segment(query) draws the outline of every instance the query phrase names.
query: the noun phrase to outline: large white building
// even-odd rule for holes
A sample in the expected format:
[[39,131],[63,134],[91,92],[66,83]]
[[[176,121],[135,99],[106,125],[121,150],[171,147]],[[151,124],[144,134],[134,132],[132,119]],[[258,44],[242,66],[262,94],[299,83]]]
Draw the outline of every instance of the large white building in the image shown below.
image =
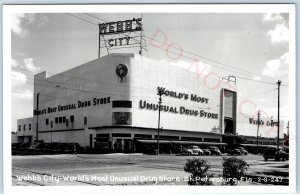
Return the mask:
[[[137,54],[114,54],[107,55],[53,76],[48,77],[46,72],[42,72],[34,76],[34,117],[26,120],[31,127],[32,139],[47,142],[76,142],[85,147],[100,149],[115,149],[127,151],[134,149],[144,149],[143,145],[151,145],[156,143],[158,129],[158,91],[163,90],[160,119],[160,135],[161,145],[169,144],[229,145],[248,140],[242,136],[253,136],[252,130],[256,135],[257,125],[257,117],[241,114],[237,109],[237,96],[238,90],[233,91],[226,82],[222,83],[217,87],[211,82],[216,82],[209,74],[197,75],[193,72],[185,69],[175,63],[153,60]],[[261,143],[266,144],[274,144],[277,131],[277,127],[271,119],[262,117],[263,122],[260,128],[260,134],[264,137]],[[24,120],[18,120],[18,126],[24,135]],[[280,137],[284,136],[281,129]]]

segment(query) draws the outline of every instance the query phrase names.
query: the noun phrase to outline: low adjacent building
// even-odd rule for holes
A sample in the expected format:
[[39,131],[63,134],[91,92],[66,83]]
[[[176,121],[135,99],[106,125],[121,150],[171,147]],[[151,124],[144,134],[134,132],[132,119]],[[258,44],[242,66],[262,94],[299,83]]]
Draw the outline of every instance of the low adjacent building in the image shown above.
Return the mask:
[[36,129],[33,125],[33,117],[29,117],[29,118],[18,119],[17,122],[17,132],[16,134],[17,142],[22,143],[33,143],[36,138]]

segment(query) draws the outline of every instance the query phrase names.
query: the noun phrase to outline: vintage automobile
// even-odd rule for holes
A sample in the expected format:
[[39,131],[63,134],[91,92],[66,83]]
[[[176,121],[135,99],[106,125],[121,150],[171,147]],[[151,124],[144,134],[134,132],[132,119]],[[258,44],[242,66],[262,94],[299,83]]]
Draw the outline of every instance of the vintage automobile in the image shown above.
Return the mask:
[[222,154],[220,150],[218,150],[220,149],[215,146],[210,146],[206,148],[209,149],[211,153],[211,155],[221,155]]
[[53,148],[53,152],[58,153],[64,153],[65,151],[66,146],[67,148],[67,143],[59,143]]
[[235,149],[239,149],[242,155],[248,155],[248,151],[243,147],[238,147]]
[[277,161],[282,160],[288,160],[289,158],[289,154],[284,151],[283,148],[280,147],[279,149],[271,147],[270,147],[268,148],[267,148],[263,154],[264,160],[267,161],[269,159],[273,159]]
[[74,144],[76,148],[76,153],[80,153],[84,150],[83,149],[78,143],[67,143],[67,144],[64,151],[66,153],[73,153],[74,151]]
[[232,155],[242,155],[242,153],[240,149],[234,149],[229,153]]
[[28,149],[31,150],[36,150],[37,148],[41,143],[39,142],[36,142],[32,143]]
[[181,153],[183,155],[195,155],[195,154],[199,155],[203,155],[203,150],[202,150],[197,146],[188,146],[190,147],[183,148],[183,149]]
[[20,147],[22,143],[12,143],[12,149],[18,149]]
[[19,149],[28,150],[29,148],[32,144],[33,143],[22,143],[19,147]]
[[211,153],[209,149],[202,149],[203,153],[203,155],[211,155]]

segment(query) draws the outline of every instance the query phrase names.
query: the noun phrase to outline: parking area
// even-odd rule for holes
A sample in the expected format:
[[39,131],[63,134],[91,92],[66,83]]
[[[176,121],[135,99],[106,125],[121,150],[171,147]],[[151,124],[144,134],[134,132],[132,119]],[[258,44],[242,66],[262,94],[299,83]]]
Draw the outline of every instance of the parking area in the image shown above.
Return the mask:
[[[208,161],[211,166],[210,172],[215,177],[220,177],[222,174],[222,158],[227,156],[222,155],[218,156],[185,156],[172,154],[166,155],[125,154],[119,153],[113,154],[85,154],[73,155],[69,154],[53,155],[39,155],[17,156],[12,156],[12,167],[13,185],[106,185],[187,185],[188,174],[184,172],[183,168],[187,160],[196,157],[200,157]],[[288,182],[288,173],[289,165],[288,161],[277,161],[271,160],[265,161],[261,155],[248,154],[247,156],[236,156],[246,160],[250,166],[247,172],[247,177],[261,177],[262,181],[264,177],[274,178],[279,178]],[[265,182],[249,181],[247,182],[241,182],[240,185],[260,185]],[[217,181],[214,185],[221,185]]]

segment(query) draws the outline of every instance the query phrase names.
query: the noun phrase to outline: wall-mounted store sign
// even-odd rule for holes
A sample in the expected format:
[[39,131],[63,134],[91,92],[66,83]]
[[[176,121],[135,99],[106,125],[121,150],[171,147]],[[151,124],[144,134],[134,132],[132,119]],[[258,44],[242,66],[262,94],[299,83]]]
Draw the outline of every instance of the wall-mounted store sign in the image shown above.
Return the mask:
[[[105,48],[109,49],[112,47],[121,46],[125,46],[137,44],[140,44],[139,39],[137,40],[133,39],[136,37],[139,37],[139,35],[135,35],[134,37],[129,35],[131,32],[140,31],[142,30],[142,18],[132,18],[134,19],[130,20],[111,22],[103,23],[99,24],[99,44],[100,42],[99,48]],[[102,35],[103,39],[101,41],[101,37]],[[106,38],[103,37],[106,36]],[[125,35],[120,35],[123,34]]]
[[[214,119],[218,119],[218,114],[210,112],[208,112],[204,110],[190,109],[183,106],[178,107],[174,106],[165,105],[161,105],[160,108],[161,111],[171,113],[185,115],[198,117],[205,118]],[[141,109],[157,111],[159,107],[159,105],[154,103],[150,103],[144,100],[140,100],[139,103],[139,108]]]
[[76,102],[78,103],[64,104],[65,105],[61,104],[53,107],[47,107],[37,111],[35,109],[34,114],[35,115],[39,115],[53,113],[65,111],[71,110],[88,107],[101,105],[108,104],[112,101],[111,100],[110,97],[98,98],[97,99],[96,97],[91,100],[82,100]]
[[[271,127],[276,126],[278,125],[278,123],[273,121],[274,120],[268,121],[266,121],[266,122],[262,120],[260,120],[260,125],[265,126],[263,125],[269,126],[273,126]],[[249,123],[254,125],[258,125],[258,120],[252,119],[254,118],[249,118]]]
[[162,91],[162,93],[164,96],[168,96],[174,98],[187,100],[189,99],[194,102],[197,102],[207,104],[209,100],[208,98],[202,97],[195,94],[189,94],[182,92],[167,90],[166,88],[162,87],[157,87],[157,92]]

